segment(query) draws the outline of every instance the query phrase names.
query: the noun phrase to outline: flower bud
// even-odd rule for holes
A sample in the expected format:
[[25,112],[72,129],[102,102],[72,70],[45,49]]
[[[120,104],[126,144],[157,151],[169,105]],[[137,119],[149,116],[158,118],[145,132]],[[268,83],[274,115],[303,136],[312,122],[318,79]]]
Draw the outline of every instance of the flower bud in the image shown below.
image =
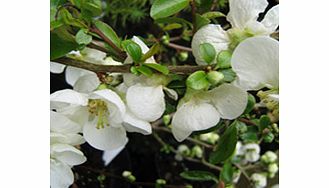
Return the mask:
[[188,58],[188,52],[180,52],[178,56],[179,61],[183,62],[187,60]]
[[267,180],[265,175],[263,174],[258,173],[254,173],[253,175],[252,173],[251,179],[253,182],[256,188],[261,188],[266,187],[267,183]]
[[193,147],[192,149],[192,153],[193,157],[194,155],[199,158],[202,158],[203,154],[203,151],[201,147],[197,145]]
[[223,78],[224,80],[224,74],[220,72],[216,71],[211,71],[207,74],[207,78],[209,82],[213,85],[215,85],[219,83]]
[[179,145],[177,149],[178,153],[184,156],[186,156],[190,155],[191,152],[187,145],[181,144],[183,145]]
[[129,171],[124,171],[122,174],[122,176],[128,180],[128,181],[133,182],[136,180],[136,177],[132,175],[133,174]]
[[268,171],[269,173],[274,175],[275,177],[275,175],[278,171],[278,169],[279,169],[277,164],[275,163],[273,163],[268,166]]
[[270,132],[265,135],[264,136],[264,142],[269,143],[271,143],[274,139],[275,137],[273,133]]
[[269,163],[273,163],[277,160],[277,156],[274,152],[270,151],[267,151],[266,153],[262,155],[261,160],[263,162],[268,164]]
[[245,159],[250,162],[256,162],[260,157],[259,152],[260,154],[260,149],[259,145],[254,143],[249,143],[251,144],[247,144],[243,146],[243,148],[245,155]]
[[163,117],[163,121],[165,125],[169,125],[171,118],[171,116],[167,114],[168,115],[164,115]]
[[211,132],[209,133],[201,134],[200,136],[200,140],[207,142],[211,144],[215,144],[218,140],[219,139],[219,135],[216,133]]
[[166,35],[164,35],[164,37],[163,35],[161,39],[163,43],[167,45],[168,43],[169,45],[170,40],[169,42],[169,37]]
[[161,185],[165,185],[166,184],[166,180],[162,179],[157,179],[156,182],[156,184]]

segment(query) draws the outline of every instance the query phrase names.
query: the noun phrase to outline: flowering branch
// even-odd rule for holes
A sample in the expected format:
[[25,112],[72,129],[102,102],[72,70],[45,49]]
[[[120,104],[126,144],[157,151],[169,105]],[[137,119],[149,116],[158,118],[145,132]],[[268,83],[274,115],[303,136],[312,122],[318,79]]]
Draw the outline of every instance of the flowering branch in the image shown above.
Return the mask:
[[[125,73],[129,73],[132,65],[102,65],[90,63],[83,61],[70,58],[66,57],[56,59],[51,61],[65,65],[76,67],[91,71],[96,73],[101,72],[112,72]],[[182,65],[184,66],[168,66],[168,68],[171,73],[180,74],[190,74],[196,71],[201,70],[206,70],[212,67],[208,66],[203,66],[197,65],[199,66]]]

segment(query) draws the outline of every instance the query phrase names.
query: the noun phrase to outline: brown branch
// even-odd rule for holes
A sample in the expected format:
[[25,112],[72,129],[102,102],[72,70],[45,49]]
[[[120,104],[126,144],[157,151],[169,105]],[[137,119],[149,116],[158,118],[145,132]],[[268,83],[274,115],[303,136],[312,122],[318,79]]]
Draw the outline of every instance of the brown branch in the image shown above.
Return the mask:
[[182,46],[177,44],[171,43],[166,44],[167,46],[173,48],[177,50],[187,51],[192,52],[192,49],[188,47]]
[[248,119],[244,118],[239,118],[239,122],[240,121],[247,124],[257,126],[257,124]]
[[[79,68],[91,71],[96,73],[101,72],[110,72],[125,73],[129,73],[132,65],[103,65],[90,63],[83,61],[70,58],[66,57],[62,57],[51,61],[54,62],[62,64]],[[189,74],[199,70],[207,70],[208,67],[209,69],[209,66],[199,66],[201,65],[195,66],[188,65],[184,65],[182,66],[168,66],[168,68],[171,73],[180,74]]]
[[109,51],[105,48],[96,44],[97,43],[92,42],[91,43],[87,45],[89,47],[103,52],[108,53]]

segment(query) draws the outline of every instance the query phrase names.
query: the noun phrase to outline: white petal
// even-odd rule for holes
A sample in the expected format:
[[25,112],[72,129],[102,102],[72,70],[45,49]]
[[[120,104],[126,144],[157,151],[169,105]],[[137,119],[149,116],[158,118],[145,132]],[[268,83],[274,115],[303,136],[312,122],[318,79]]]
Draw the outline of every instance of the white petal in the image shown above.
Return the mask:
[[189,101],[189,102],[182,104],[175,114],[174,114],[172,122],[172,131],[174,136],[176,140],[181,141],[188,137],[193,131],[205,130],[214,126],[219,122],[220,118],[218,113],[214,107],[208,103],[200,102]]
[[110,113],[109,119],[109,123],[112,124],[116,125],[117,124],[121,124],[123,120],[124,115],[126,111],[125,105],[121,99],[118,94],[117,94],[111,90],[107,89],[102,89],[104,90],[98,90],[93,92],[90,96],[90,98],[97,99],[101,99],[105,100],[106,103],[107,101],[107,106]]
[[75,82],[82,76],[86,75],[87,74],[95,74],[92,72],[84,69],[68,66],[66,69],[65,74],[66,82],[72,86],[74,86]]
[[218,87],[213,89],[209,93],[212,97],[211,99],[216,108],[219,113],[221,118],[228,119],[233,119],[241,115],[245,109],[247,104],[247,92],[237,87],[230,84],[223,84]]
[[51,157],[54,158],[55,158],[60,161],[71,166],[76,165],[78,165],[84,163],[86,160],[86,158],[82,152],[74,147],[70,145],[66,144],[62,144],[58,143],[59,144],[54,144],[50,146],[51,152]]
[[113,126],[105,126],[104,128],[98,129],[96,127],[96,122],[97,121],[87,122],[83,129],[83,135],[86,141],[93,147],[100,150],[111,150],[116,149],[123,146],[128,142],[128,138],[126,136],[126,131],[121,127],[122,128],[117,128]]
[[70,89],[63,89],[65,90],[60,90],[55,92],[50,95],[50,105],[52,109],[65,106],[66,105],[72,104],[75,105],[86,106],[88,103],[88,99],[86,95],[75,91]]
[[267,0],[229,0],[229,10],[230,10],[227,16],[227,20],[232,24],[232,27],[236,27],[242,29],[244,29],[246,25],[249,21],[256,21],[260,13],[264,12],[268,4]]
[[107,166],[124,148],[126,146],[124,146],[117,148],[118,149],[104,151],[102,157],[102,158],[104,162],[104,166]]
[[277,6],[272,7],[267,13],[264,18],[261,22],[267,29],[269,34],[274,32],[279,25],[279,5],[275,5]]
[[[141,48],[142,49],[142,53],[144,54],[149,51],[149,49],[144,42],[137,37],[135,36],[133,36],[132,41],[133,41],[138,44]],[[133,63],[133,62],[132,58],[128,55],[128,56],[124,62],[124,64],[129,64]],[[156,63],[153,57],[151,57],[144,62],[146,63]]]
[[59,143],[72,145],[74,146],[83,144],[85,141],[83,137],[79,134],[64,134],[62,133],[50,132],[50,144],[54,144]]
[[119,84],[116,88],[119,93],[125,94],[126,93],[128,88],[126,84],[124,83],[120,83],[122,84]]
[[126,115],[125,113],[123,125],[128,132],[137,132],[142,134],[147,135],[151,134],[152,132],[151,124],[148,122],[138,118],[128,110],[127,109]]
[[106,56],[106,53],[103,52],[98,50],[86,47],[80,52],[81,54],[81,58],[82,60],[90,63],[99,64],[104,64],[105,60],[104,60]]
[[164,94],[162,88],[164,87],[160,86],[155,87],[149,86],[142,86],[141,84],[137,84],[128,88],[126,97],[127,103],[128,106],[132,113],[136,115],[136,117],[137,117],[146,121],[151,122],[156,120],[161,117],[161,116],[165,110],[165,105]]
[[[200,44],[207,43],[208,43],[212,44],[215,49],[217,53],[228,48],[229,40],[228,36],[225,31],[224,31],[220,25],[209,24],[205,26],[204,26],[197,31],[193,37],[191,47],[192,45],[192,52],[197,64],[200,65],[207,65],[207,63],[202,59],[200,54],[199,52],[199,48]],[[212,64],[216,62],[216,57],[211,63]]]
[[61,64],[53,62],[50,62],[50,72],[53,73],[59,74],[63,72],[66,66],[66,65]]
[[259,36],[255,37],[249,38],[240,43],[234,51],[231,59],[232,69],[237,73],[237,79],[236,83],[238,86],[247,90],[258,90],[264,87],[274,88],[278,88],[279,84],[279,42],[269,37],[263,37]]
[[89,93],[93,91],[99,86],[100,82],[96,74],[87,74],[85,75],[80,77],[75,83],[73,87],[74,90],[83,93]]
[[50,129],[52,132],[65,133],[76,133],[80,132],[82,128],[81,126],[64,115],[53,111],[50,111]]
[[89,117],[89,114],[88,107],[84,106],[83,107],[79,106],[69,106],[69,107],[58,110],[57,111],[69,118],[71,120],[77,123],[82,126],[85,124]]
[[69,166],[59,161],[52,159],[50,159],[50,187],[53,188],[68,188],[72,183],[73,185],[74,177],[73,172]]
[[274,101],[279,102],[279,94],[270,94],[269,93],[268,98]]
[[176,91],[172,89],[165,87],[163,89],[168,96],[174,100],[177,100],[178,99],[178,95]]
[[124,73],[123,76],[124,84],[128,87],[129,87],[136,84],[140,81],[140,77],[130,73]]

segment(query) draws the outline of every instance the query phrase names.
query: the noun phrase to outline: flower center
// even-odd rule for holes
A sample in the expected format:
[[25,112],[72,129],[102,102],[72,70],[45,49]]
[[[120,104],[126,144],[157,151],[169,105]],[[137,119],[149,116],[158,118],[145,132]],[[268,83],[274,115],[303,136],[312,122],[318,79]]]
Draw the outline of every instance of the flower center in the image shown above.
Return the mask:
[[254,36],[254,34],[250,31],[247,29],[242,30],[235,28],[228,30],[228,32],[230,40],[229,49],[233,50],[232,51],[236,48],[239,43],[248,38]]
[[98,129],[103,128],[106,126],[104,125],[109,126],[108,117],[110,114],[110,112],[108,110],[107,104],[103,101],[99,99],[89,99],[88,104],[88,109],[89,113],[93,116],[97,116],[98,118],[97,124],[96,127]]

